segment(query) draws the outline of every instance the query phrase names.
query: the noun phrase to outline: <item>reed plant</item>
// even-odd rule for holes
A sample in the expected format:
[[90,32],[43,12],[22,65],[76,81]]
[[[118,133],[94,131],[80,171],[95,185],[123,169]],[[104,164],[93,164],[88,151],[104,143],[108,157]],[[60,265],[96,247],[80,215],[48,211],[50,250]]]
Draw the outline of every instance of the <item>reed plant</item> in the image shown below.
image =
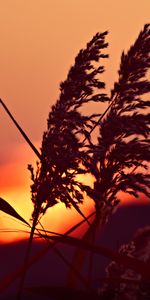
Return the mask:
[[[90,286],[90,278],[92,274],[92,257],[96,248],[89,243],[95,243],[95,236],[98,229],[110,219],[112,213],[120,203],[120,192],[129,194],[136,198],[142,195],[150,198],[150,177],[149,173],[150,145],[149,135],[150,131],[150,115],[149,111],[150,101],[147,96],[150,90],[150,83],[146,77],[150,64],[150,31],[149,24],[146,24],[133,45],[127,53],[122,53],[118,79],[108,97],[104,82],[100,78],[104,71],[104,66],[100,63],[109,56],[106,52],[108,44],[105,40],[108,32],[97,33],[87,45],[85,49],[80,51],[75,59],[75,63],[70,69],[66,80],[60,84],[60,96],[52,107],[47,120],[47,129],[44,133],[40,153],[34,146],[9,112],[1,99],[1,103],[39,159],[35,171],[32,165],[28,165],[31,175],[32,182],[31,189],[31,197],[34,207],[32,215],[32,226],[18,296],[20,300],[22,296],[24,281],[28,266],[31,247],[36,227],[40,219],[49,208],[61,202],[65,204],[66,208],[75,208],[88,224],[88,228],[80,243],[77,239],[71,240],[65,236],[52,238],[55,240],[71,243],[79,247],[75,253],[69,275],[69,288],[77,285],[75,277],[80,274],[87,247],[91,252],[88,283]],[[84,201],[86,195],[91,198],[95,205],[95,214],[91,223],[83,213],[81,205]],[[90,115],[84,114],[84,106],[94,102],[105,102],[107,107],[103,114],[97,113]],[[93,186],[84,183],[85,174],[90,174],[94,180]],[[97,126],[98,134],[93,141],[91,133]],[[41,237],[52,239],[49,233],[40,233]],[[75,275],[74,268],[80,260],[80,265]],[[112,254],[116,261],[121,256]],[[78,175],[82,175],[84,180],[78,180]],[[128,264],[128,262],[122,258],[123,264]],[[108,255],[107,250],[103,249],[105,254]]]

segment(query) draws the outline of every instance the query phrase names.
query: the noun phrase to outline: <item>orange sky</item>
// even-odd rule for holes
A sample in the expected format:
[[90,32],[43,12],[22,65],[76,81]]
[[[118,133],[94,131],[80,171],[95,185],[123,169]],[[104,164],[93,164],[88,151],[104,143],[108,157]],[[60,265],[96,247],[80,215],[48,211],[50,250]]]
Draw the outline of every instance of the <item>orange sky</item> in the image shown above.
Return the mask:
[[[150,0],[141,1],[133,0],[119,1],[121,0],[107,0],[103,1],[99,0],[54,0],[32,0],[28,1],[20,0],[6,0],[0,2],[0,36],[1,40],[0,55],[0,96],[4,101],[33,142],[39,147],[43,131],[46,129],[46,121],[50,107],[54,103],[58,96],[59,92],[59,83],[66,78],[67,72],[80,48],[83,48],[96,32],[100,31],[109,30],[109,35],[108,40],[110,44],[108,51],[111,56],[107,63],[107,71],[104,77],[107,83],[107,87],[110,88],[117,77],[117,71],[122,50],[127,49],[132,44],[145,23],[149,23]],[[0,196],[7,200],[21,213],[28,219],[32,208],[30,201],[30,175],[27,169],[27,164],[37,160],[32,152],[24,142],[22,138],[1,107],[0,108],[0,118],[1,122],[0,131],[0,138],[1,142],[0,153],[0,165],[1,169],[0,178]],[[11,227],[18,228],[18,224],[9,218],[4,213],[0,212],[0,228]],[[56,229],[64,226],[62,220],[60,224],[59,218],[53,223],[57,223]],[[69,225],[71,216],[68,216],[68,223]],[[14,239],[14,236],[9,238]]]

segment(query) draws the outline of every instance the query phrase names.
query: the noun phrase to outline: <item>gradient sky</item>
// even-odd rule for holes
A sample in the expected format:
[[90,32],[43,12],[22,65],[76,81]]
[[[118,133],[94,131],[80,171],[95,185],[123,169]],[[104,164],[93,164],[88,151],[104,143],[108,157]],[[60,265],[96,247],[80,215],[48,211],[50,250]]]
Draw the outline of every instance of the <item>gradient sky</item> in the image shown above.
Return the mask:
[[[150,0],[139,1],[135,0],[128,0],[124,1],[116,0],[44,0],[6,0],[0,2],[0,36],[1,40],[0,55],[0,96],[9,108],[27,134],[39,149],[43,132],[46,128],[46,120],[51,106],[55,101],[59,94],[59,83],[66,78],[68,70],[74,61],[74,58],[80,49],[83,48],[96,32],[101,31],[109,30],[109,35],[108,40],[110,44],[108,51],[110,58],[107,63],[107,71],[104,77],[106,81],[108,90],[112,87],[113,83],[117,78],[117,71],[119,67],[120,55],[123,50],[127,50],[134,41],[145,24],[149,22]],[[28,219],[32,210],[32,206],[30,202],[30,175],[27,169],[27,164],[35,162],[36,158],[30,149],[25,143],[20,135],[2,108],[0,106],[0,138],[1,142],[0,153],[0,165],[1,169],[0,178],[0,196],[9,201],[22,215]],[[0,212],[0,228],[13,226],[18,228],[18,225],[4,214]],[[58,227],[65,227],[57,219]]]

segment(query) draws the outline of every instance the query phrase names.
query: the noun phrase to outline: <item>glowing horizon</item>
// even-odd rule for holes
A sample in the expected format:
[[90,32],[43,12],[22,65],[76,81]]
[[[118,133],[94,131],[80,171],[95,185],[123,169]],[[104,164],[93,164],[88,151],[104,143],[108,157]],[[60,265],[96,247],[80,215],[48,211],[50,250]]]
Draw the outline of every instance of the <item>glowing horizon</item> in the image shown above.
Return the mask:
[[[1,181],[1,197],[7,201],[28,223],[32,215],[33,205],[31,200],[30,187],[31,183],[30,177],[30,173],[27,169],[27,164],[33,162],[33,166],[37,160],[34,153],[30,152],[30,149],[28,145],[23,143],[18,146],[14,155],[14,163],[10,162],[4,166],[2,170],[3,176],[3,181]],[[66,209],[65,204],[60,203],[49,209],[45,215],[42,219],[42,223],[45,229],[57,232],[63,233],[72,226],[82,219],[80,215],[73,209]],[[10,228],[10,229],[25,230],[27,229],[25,225],[12,217],[0,211],[0,230]],[[29,235],[20,232],[12,233],[3,233],[1,232],[0,243],[8,243],[21,240]],[[121,197],[121,205],[143,204],[147,204],[148,200],[144,198],[140,199],[134,199],[130,196],[125,196],[122,192]],[[90,214],[94,207],[93,201],[88,198],[86,202],[80,207],[86,216]],[[85,183],[89,183],[91,180],[90,176],[84,177]],[[39,145],[39,141],[34,144]]]
[[[1,66],[0,71],[0,97],[6,104],[21,126],[36,146],[40,148],[43,131],[46,129],[46,120],[51,107],[58,98],[59,90],[59,83],[65,79],[70,66],[74,64],[74,59],[79,50],[83,48],[96,32],[102,32],[109,29],[109,34],[107,40],[109,43],[108,52],[110,56],[106,63],[106,72],[103,77],[106,84],[106,89],[109,92],[117,78],[117,71],[119,67],[120,57],[123,50],[127,50],[134,42],[144,24],[149,22],[150,1],[148,0],[141,2],[127,0],[123,2],[118,0],[102,2],[98,0],[84,0],[80,1],[60,0],[53,1],[45,0],[44,3],[39,0],[34,0],[27,2],[16,0],[7,0],[0,4],[0,29],[1,41],[0,62]],[[0,187],[1,191],[0,196],[10,203],[25,219],[29,220],[32,212],[32,204],[30,198],[30,174],[27,168],[27,164],[34,163],[37,159],[31,149],[23,142],[22,138],[1,106],[0,108],[1,123],[0,130],[0,138],[1,142],[0,155],[0,164],[1,170]],[[67,226],[71,226],[73,221],[78,220],[77,213],[66,211],[63,207],[55,208],[57,217],[54,222],[53,215],[55,214],[49,212],[45,218],[44,224],[49,228],[49,218],[55,223],[57,218],[57,225],[55,230],[61,231],[65,226],[60,215],[62,213],[68,216]],[[19,225],[12,220],[4,213],[0,211],[0,229],[8,227],[8,224],[12,228]],[[18,239],[18,234],[10,235],[1,234],[0,242],[9,242]],[[123,195],[123,204],[132,202],[130,197],[125,200]],[[95,110],[103,111],[103,105],[98,105]],[[87,109],[87,113],[91,113],[91,107]],[[91,209],[90,206],[86,210],[87,212]],[[138,205],[139,201],[137,198],[136,202]]]

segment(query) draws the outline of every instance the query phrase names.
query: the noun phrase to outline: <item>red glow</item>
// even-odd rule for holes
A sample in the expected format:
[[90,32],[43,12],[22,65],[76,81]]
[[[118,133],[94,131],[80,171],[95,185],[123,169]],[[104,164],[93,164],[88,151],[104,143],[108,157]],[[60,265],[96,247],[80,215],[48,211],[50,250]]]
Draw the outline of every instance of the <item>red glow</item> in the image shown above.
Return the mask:
[[[29,221],[31,217],[33,208],[32,203],[30,199],[30,174],[27,169],[27,163],[34,162],[35,158],[31,152],[28,153],[28,146],[23,144],[18,147],[14,156],[14,162],[6,165],[2,169],[3,177],[1,181],[1,197],[10,203],[14,208],[25,220]],[[63,233],[76,223],[82,219],[74,209],[66,209],[63,204],[57,204],[52,208],[48,209],[47,213],[41,220],[44,227],[47,230]],[[22,239],[28,236],[28,234],[23,233],[22,230],[30,230],[18,221],[4,213],[0,211],[0,227],[1,231],[0,240],[1,243],[7,243]],[[121,192],[120,197],[122,200],[121,205],[128,205],[133,204],[136,200],[136,204],[141,204],[141,202],[146,204],[148,200],[144,198],[132,200],[134,199],[130,196],[127,196],[122,193]],[[81,209],[86,216],[93,210],[94,206],[92,201],[88,199],[85,199],[85,204],[81,205]],[[92,177],[88,175],[84,177],[84,183],[92,185],[93,181]],[[14,233],[6,232],[2,233],[2,231],[7,229],[13,230],[16,229],[19,231]],[[77,180],[83,180],[82,175]],[[22,154],[18,157],[18,153]]]

